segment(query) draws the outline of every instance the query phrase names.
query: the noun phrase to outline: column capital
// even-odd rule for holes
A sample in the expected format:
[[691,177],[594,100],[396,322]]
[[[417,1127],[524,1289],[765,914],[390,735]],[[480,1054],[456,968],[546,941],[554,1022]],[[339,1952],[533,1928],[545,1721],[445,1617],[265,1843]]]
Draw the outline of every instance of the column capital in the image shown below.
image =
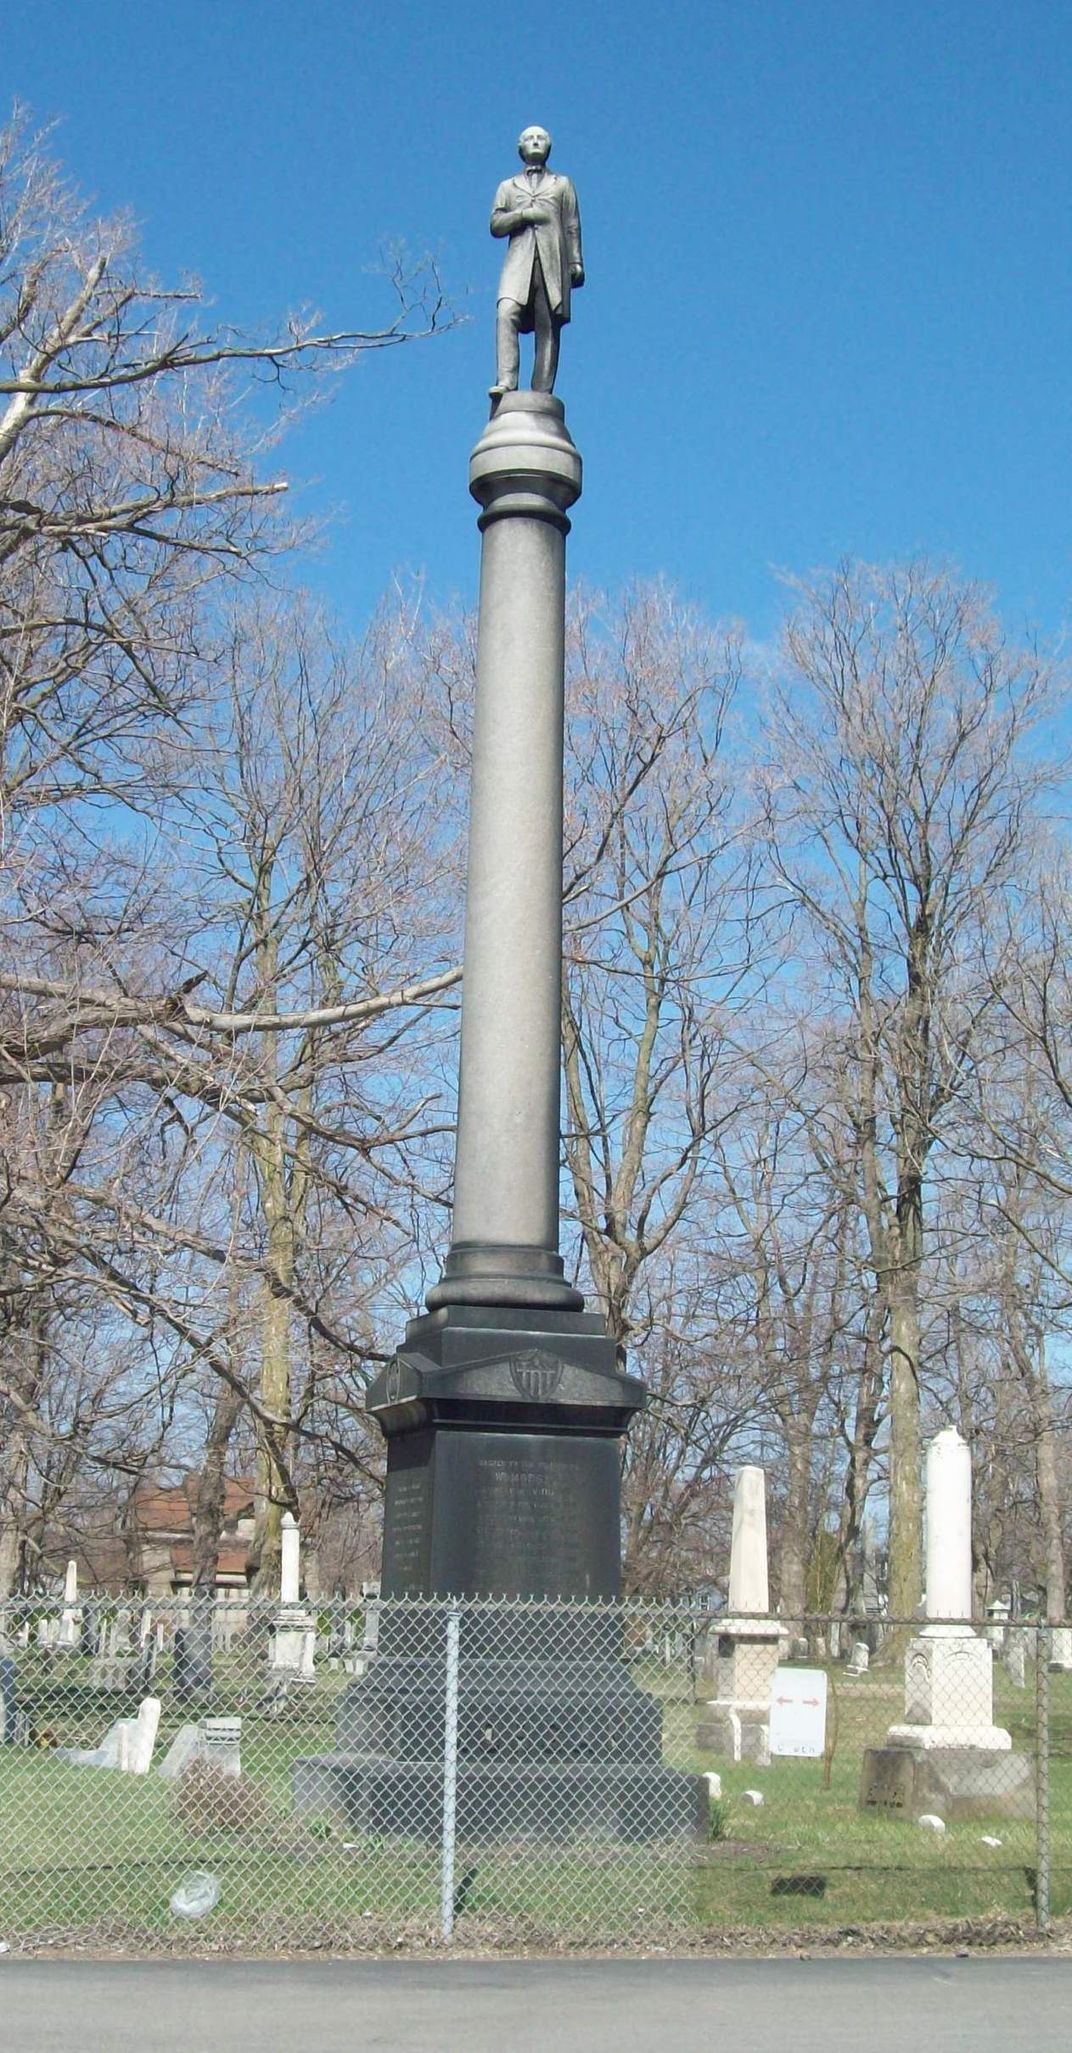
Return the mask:
[[495,401],[491,418],[471,456],[468,488],[483,508],[479,524],[482,531],[492,521],[513,515],[550,521],[564,533],[570,531],[566,511],[579,497],[582,489],[582,459],[566,428],[564,405],[551,394],[526,391],[505,393]]

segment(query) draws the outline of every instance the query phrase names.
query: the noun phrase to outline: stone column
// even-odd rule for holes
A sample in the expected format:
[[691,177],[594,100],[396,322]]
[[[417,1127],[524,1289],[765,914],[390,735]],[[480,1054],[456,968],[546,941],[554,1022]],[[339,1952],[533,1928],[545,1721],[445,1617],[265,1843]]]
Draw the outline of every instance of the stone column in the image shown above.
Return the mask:
[[766,1616],[769,1611],[769,1587],[765,1495],[765,1472],[761,1466],[745,1465],[738,1472],[735,1489],[731,1546],[728,1609],[732,1616],[749,1615]]
[[970,1449],[955,1427],[938,1433],[929,1446],[926,1459],[926,1635],[935,1638],[971,1633],[972,1597],[972,1482]]
[[283,1514],[281,1525],[280,1554],[280,1601],[283,1606],[297,1605],[300,1598],[300,1529],[292,1514],[288,1511]]
[[[581,1599],[549,1612],[469,1609],[464,1613],[457,1788],[458,1832],[481,1841],[526,1830],[526,1820],[553,1822],[552,1790],[569,1791],[558,1832],[662,1837],[705,1829],[707,1785],[661,1763],[661,1707],[639,1690],[622,1659],[620,1441],[643,1398],[642,1385],[623,1373],[604,1321],[565,1280],[559,1248],[564,637],[566,512],[581,492],[581,463],[559,401],[547,393],[503,393],[470,461],[470,490],[481,506],[482,550],[452,1245],[424,1316],[409,1321],[404,1343],[370,1388],[366,1406],[388,1439],[380,1630],[376,1656],[340,1697],[336,1753],[294,1763],[296,1808],[341,1811],[357,1828],[426,1837],[440,1832],[446,1617],[425,1598]],[[569,1689],[569,1717],[553,1709]]]
[[470,461],[470,490],[481,506],[482,552],[464,957],[464,977],[452,1243],[441,1279],[427,1298],[430,1310],[448,1304],[582,1309],[584,1299],[564,1281],[559,1251],[564,630],[566,510],[581,494],[581,459],[565,427],[564,405],[551,395],[526,391],[504,394]]

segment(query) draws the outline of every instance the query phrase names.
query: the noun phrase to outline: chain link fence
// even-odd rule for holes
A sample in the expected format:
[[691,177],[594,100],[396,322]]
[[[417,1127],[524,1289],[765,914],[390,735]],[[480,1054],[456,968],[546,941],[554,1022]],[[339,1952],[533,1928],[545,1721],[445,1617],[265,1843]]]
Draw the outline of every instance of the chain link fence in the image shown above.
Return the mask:
[[29,1599],[0,1611],[0,1939],[11,1949],[49,1945],[212,1950],[704,1946],[734,1936],[979,1921],[1043,1930],[1072,1909],[1072,1631],[1032,1624],[923,1630],[919,1622],[730,1620],[682,1606],[387,1601],[347,1606]]

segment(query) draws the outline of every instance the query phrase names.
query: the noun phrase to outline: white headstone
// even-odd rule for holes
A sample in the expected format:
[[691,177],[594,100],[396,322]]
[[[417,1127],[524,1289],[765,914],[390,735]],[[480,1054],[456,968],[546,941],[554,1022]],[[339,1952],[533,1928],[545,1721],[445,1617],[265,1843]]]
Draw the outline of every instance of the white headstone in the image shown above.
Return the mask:
[[300,1529],[292,1514],[288,1511],[283,1514],[281,1526],[280,1599],[283,1605],[295,1605],[299,1602],[300,1590]]
[[820,1758],[824,1753],[828,1683],[824,1670],[780,1667],[775,1672],[771,1693],[770,1755],[797,1758]]
[[1005,1663],[1010,1680],[1017,1688],[1024,1688],[1026,1684],[1026,1635],[1021,1629],[1011,1629],[1007,1634],[1005,1654]]
[[64,1592],[64,1608],[60,1619],[56,1643],[59,1647],[70,1648],[78,1644],[80,1636],[80,1617],[77,1610],[78,1582],[77,1560],[70,1558],[66,1566]]
[[972,1481],[970,1449],[954,1426],[936,1434],[926,1453],[926,1609],[929,1622],[970,1621],[972,1612],[971,1497]]
[[764,1469],[756,1465],[745,1465],[738,1471],[734,1499],[728,1609],[730,1616],[749,1615],[766,1616],[769,1612],[769,1594]]
[[142,1701],[136,1718],[133,1722],[128,1755],[128,1767],[130,1772],[141,1775],[149,1773],[161,1712],[161,1704],[159,1699],[148,1697]]
[[373,1653],[377,1651],[380,1625],[381,1605],[378,1597],[368,1598],[365,1611],[362,1647],[364,1652]]

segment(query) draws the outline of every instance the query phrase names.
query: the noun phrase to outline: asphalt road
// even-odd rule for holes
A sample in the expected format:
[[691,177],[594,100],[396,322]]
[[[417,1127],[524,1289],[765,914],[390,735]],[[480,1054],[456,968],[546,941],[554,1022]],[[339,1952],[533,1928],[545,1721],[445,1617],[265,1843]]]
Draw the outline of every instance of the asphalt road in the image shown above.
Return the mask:
[[0,1961],[0,2046],[8,2053],[210,2053],[365,2053],[365,2049],[405,2049],[405,2053],[652,2053],[693,2053],[730,2046],[738,2053],[995,2053],[1067,2053],[1072,2044],[1072,1959],[645,1960],[494,1962],[112,1962]]

